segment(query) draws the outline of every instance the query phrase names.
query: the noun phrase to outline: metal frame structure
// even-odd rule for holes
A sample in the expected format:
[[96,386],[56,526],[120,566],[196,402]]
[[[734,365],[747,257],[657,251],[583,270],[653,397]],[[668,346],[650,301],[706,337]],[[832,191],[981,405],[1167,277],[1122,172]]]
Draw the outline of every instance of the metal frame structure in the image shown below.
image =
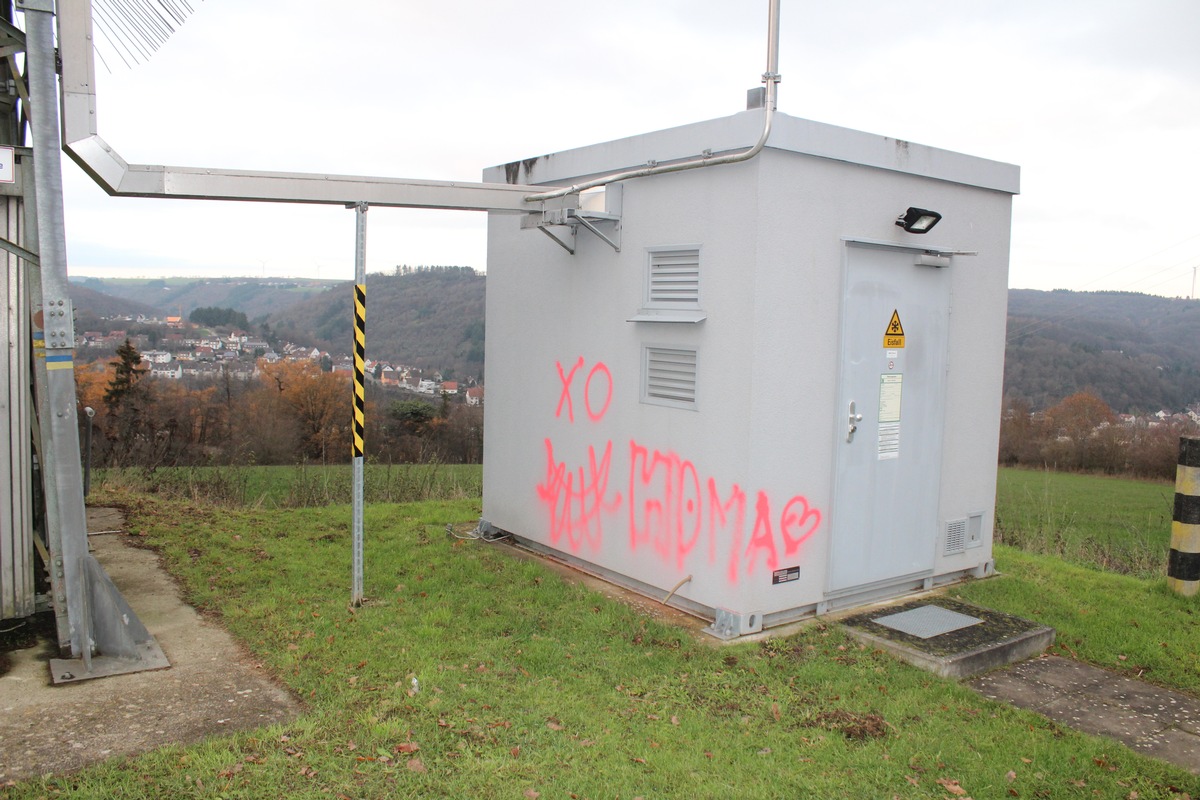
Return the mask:
[[[31,427],[31,405],[29,363],[30,346],[27,327],[19,323],[19,311],[28,307],[28,282],[24,264],[8,247],[0,257],[6,270],[0,278],[0,306],[8,310],[3,339],[11,344],[0,353],[0,486],[11,486],[11,501],[0,505],[0,619],[25,618],[35,612],[35,542],[33,526]],[[22,196],[24,183],[18,158],[23,163],[30,155],[28,148],[21,147],[22,110],[17,101],[18,94],[0,94],[0,145],[13,151],[13,183],[0,183],[0,239],[14,244],[23,240]],[[15,55],[24,49],[24,34],[13,25],[11,6],[5,3],[0,18],[0,80],[24,91],[24,83],[16,68]]]
[[210,168],[131,164],[98,135],[98,124],[91,0],[59,0],[58,26],[62,65],[63,149],[108,193],[115,196],[283,202],[357,206],[360,202],[373,206],[462,210],[528,212],[531,208],[524,198],[545,187],[303,173],[265,172]]
[[[26,33],[7,27],[4,32],[12,39],[6,61],[22,102],[7,113],[19,132],[28,124],[33,146],[13,171],[21,185],[20,198],[9,204],[4,249],[9,252],[9,286],[14,273],[26,286],[8,306],[8,344],[29,345],[17,355],[32,363],[33,415],[19,415],[19,427],[6,431],[10,450],[19,455],[32,439],[41,476],[41,509],[33,506],[32,456],[24,470],[27,480],[10,475],[14,505],[27,504],[30,510],[12,530],[14,542],[20,537],[36,548],[50,583],[49,605],[54,609],[61,659],[51,659],[51,677],[57,683],[168,666],[163,652],[88,550],[74,379],[74,315],[68,292],[57,96],[57,71],[52,0],[18,0],[17,8],[25,12]],[[16,579],[12,585],[20,587],[25,615],[32,612],[28,600],[32,585],[33,548],[28,548],[23,587]],[[29,391],[24,373],[10,384],[10,397]],[[12,55],[25,49],[26,75],[19,75]],[[33,518],[42,510],[40,531]]]

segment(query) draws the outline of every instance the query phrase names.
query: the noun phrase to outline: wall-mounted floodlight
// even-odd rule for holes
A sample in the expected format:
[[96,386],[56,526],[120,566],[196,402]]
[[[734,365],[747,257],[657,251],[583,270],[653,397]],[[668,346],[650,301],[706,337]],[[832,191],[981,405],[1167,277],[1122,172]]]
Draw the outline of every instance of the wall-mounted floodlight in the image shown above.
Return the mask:
[[924,234],[933,228],[941,219],[942,215],[937,212],[913,207],[909,207],[906,212],[897,219],[895,224],[903,228],[907,232],[917,234]]

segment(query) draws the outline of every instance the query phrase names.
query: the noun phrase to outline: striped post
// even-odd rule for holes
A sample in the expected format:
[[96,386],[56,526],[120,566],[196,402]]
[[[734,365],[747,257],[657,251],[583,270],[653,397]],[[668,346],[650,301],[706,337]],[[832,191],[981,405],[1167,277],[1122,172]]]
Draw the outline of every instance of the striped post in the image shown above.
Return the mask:
[[1176,593],[1188,597],[1196,596],[1200,586],[1200,438],[1190,437],[1181,437],[1177,470],[1175,499],[1168,566],[1167,571],[1169,588]]
[[355,341],[354,352],[354,409],[352,455],[353,488],[352,553],[352,581],[351,606],[361,606],[364,600],[363,577],[364,568],[363,545],[364,493],[365,351],[365,305],[366,283],[365,264],[367,203],[355,203],[356,216],[354,328]]
[[354,377],[354,417],[352,458],[363,459],[364,451],[365,394],[364,380],[365,374],[365,298],[366,288],[365,284],[355,284],[355,324]]

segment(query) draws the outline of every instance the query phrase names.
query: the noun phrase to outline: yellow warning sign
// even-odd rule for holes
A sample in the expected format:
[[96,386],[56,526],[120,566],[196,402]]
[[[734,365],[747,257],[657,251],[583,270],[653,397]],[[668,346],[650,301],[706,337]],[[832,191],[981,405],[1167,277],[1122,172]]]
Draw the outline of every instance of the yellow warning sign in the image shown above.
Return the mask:
[[905,336],[904,329],[898,314],[898,310],[894,310],[883,338],[883,347],[889,349],[897,349],[905,347]]

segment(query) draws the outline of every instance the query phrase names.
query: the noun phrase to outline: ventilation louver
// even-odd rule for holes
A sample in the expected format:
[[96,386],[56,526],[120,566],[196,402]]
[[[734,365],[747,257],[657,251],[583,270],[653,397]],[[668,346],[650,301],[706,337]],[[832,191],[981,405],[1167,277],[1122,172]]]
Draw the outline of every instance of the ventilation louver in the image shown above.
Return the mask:
[[647,347],[645,351],[644,398],[647,402],[686,407],[694,407],[696,400],[696,376],[697,354],[695,350],[678,349],[655,347]]
[[967,523],[966,519],[949,520],[946,525],[946,532],[943,555],[952,555],[964,552],[966,543]]
[[651,251],[650,255],[649,280],[647,300],[649,305],[661,307],[693,307],[699,305],[699,249],[679,249]]

